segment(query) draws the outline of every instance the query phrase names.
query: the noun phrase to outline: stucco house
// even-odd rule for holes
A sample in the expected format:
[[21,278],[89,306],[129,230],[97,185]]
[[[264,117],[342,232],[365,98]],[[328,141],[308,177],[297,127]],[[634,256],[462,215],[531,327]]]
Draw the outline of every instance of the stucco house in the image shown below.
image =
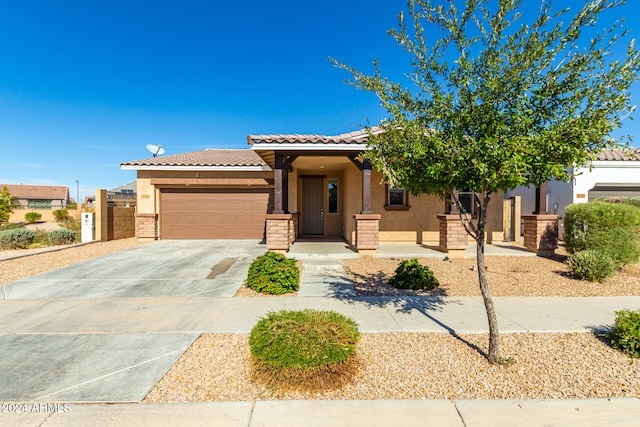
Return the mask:
[[[576,177],[570,182],[560,182],[553,180],[548,183],[546,189],[546,210],[551,214],[560,215],[559,230],[561,237],[563,233],[563,220],[566,205],[577,203],[584,203],[605,197],[640,197],[640,148],[631,151],[617,150],[603,150],[589,166],[570,170]],[[532,213],[535,209],[535,187],[519,187],[507,193],[507,197],[519,196],[521,200],[521,210],[523,214]]]
[[50,210],[65,209],[69,200],[69,188],[62,186],[29,185],[19,184],[0,184],[0,190],[6,186],[8,193],[17,198],[13,204],[15,209],[52,209]]
[[[463,230],[452,231],[460,222],[457,215],[448,215],[446,203],[435,196],[414,196],[401,189],[388,187],[379,173],[361,155],[367,147],[368,132],[359,131],[335,136],[313,135],[248,135],[249,149],[213,149],[161,156],[122,163],[121,169],[137,170],[137,196],[136,235],[140,238],[163,239],[264,239],[270,249],[285,251],[299,237],[330,237],[343,239],[362,253],[375,250],[379,242],[433,243],[450,252],[467,246],[468,239]],[[487,241],[503,241],[503,194],[496,194],[489,218]]]

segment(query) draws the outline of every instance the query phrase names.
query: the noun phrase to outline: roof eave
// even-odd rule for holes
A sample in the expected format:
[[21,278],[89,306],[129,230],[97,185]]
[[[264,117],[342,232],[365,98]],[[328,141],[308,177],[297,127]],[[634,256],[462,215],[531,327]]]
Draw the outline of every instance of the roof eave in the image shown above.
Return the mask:
[[160,165],[121,165],[121,170],[161,170],[184,171],[239,171],[243,172],[248,171],[273,171],[269,166],[195,166],[182,166]]
[[313,144],[309,143],[254,143],[251,147],[252,150],[259,151],[289,151],[293,150],[300,151],[364,151],[371,149],[367,145],[358,143],[356,144],[329,144],[317,143]]

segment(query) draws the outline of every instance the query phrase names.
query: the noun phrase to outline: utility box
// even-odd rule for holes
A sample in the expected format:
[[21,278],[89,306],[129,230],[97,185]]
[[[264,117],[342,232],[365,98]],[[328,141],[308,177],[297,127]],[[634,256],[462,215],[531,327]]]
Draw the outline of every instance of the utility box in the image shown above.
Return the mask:
[[96,228],[95,223],[95,213],[91,212],[83,212],[81,218],[81,239],[82,243],[90,242],[95,240],[95,232]]

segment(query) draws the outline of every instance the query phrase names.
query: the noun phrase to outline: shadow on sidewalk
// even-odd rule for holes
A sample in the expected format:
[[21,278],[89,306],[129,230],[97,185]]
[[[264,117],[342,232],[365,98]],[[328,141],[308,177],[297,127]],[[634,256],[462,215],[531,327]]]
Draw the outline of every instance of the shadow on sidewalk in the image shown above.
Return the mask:
[[444,289],[436,289],[426,296],[420,295],[407,295],[410,291],[393,288],[387,285],[388,276],[380,272],[370,275],[356,275],[356,282],[373,285],[372,290],[369,295],[355,296],[352,289],[345,289],[344,282],[338,281],[330,283],[333,291],[333,297],[350,305],[356,304],[385,309],[395,309],[396,313],[410,314],[414,312],[418,312],[445,330],[453,337],[477,352],[486,359],[488,355],[484,350],[460,336],[454,329],[434,316],[434,312],[442,312],[445,305],[461,303],[444,299],[448,295]]

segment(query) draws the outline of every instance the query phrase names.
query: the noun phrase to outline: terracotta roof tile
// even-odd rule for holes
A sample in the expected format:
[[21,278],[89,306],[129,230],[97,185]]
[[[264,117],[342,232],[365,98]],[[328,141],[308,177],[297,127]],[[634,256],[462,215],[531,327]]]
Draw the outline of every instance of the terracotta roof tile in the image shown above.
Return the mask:
[[122,163],[121,166],[174,166],[178,167],[182,166],[195,167],[266,167],[267,165],[261,157],[253,151],[248,149],[207,149],[205,150],[154,157],[145,159],[126,162]]
[[[313,134],[297,134],[247,135],[247,141],[249,145],[260,144],[349,144],[362,144],[367,142],[369,134],[368,130],[364,129],[358,131],[332,136]],[[378,127],[373,127],[371,130],[375,133],[380,131]]]
[[24,184],[0,184],[0,192],[3,187],[7,187],[8,192],[13,196],[20,198],[18,199],[39,200],[69,200],[69,191],[68,187],[60,186],[22,185]]
[[599,153],[596,159],[598,161],[640,161],[640,149],[636,149],[631,151],[620,150],[619,149],[615,150],[604,150]]

